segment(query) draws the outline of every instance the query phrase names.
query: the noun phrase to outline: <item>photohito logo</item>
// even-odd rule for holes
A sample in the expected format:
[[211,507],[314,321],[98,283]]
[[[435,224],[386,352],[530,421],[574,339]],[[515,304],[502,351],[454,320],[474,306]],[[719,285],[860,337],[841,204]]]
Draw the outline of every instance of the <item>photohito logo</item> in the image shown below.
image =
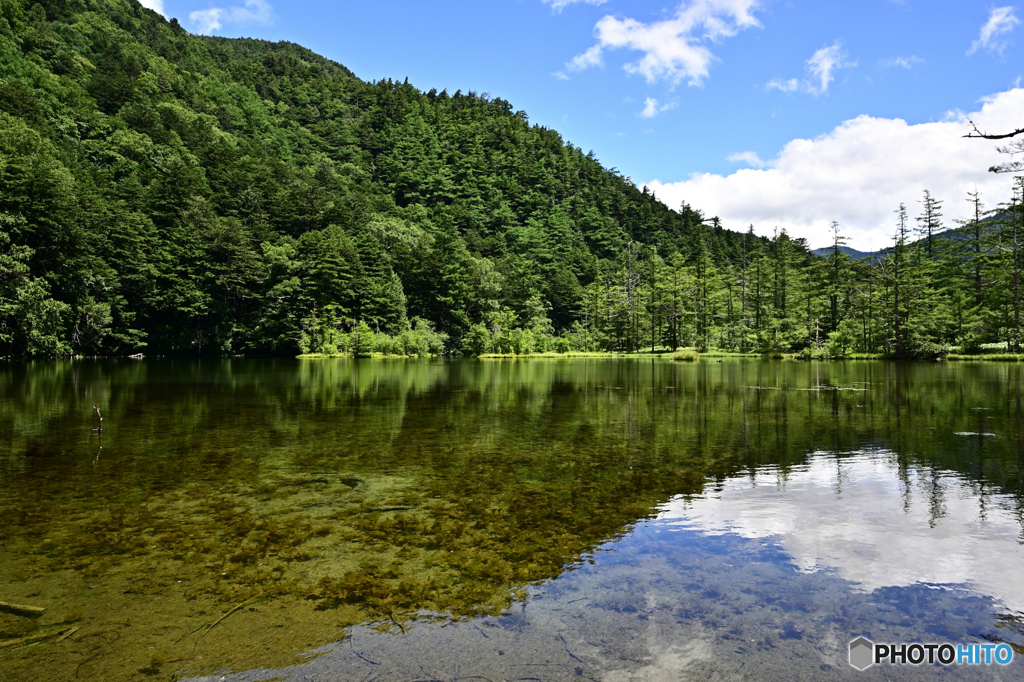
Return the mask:
[[862,671],[874,664],[885,662],[892,664],[909,664],[914,665],[939,663],[943,665],[989,665],[993,664],[1008,665],[1013,661],[1013,649],[1007,644],[952,644],[948,643],[908,644],[877,644],[864,637],[858,637],[849,643],[849,662],[852,667]]

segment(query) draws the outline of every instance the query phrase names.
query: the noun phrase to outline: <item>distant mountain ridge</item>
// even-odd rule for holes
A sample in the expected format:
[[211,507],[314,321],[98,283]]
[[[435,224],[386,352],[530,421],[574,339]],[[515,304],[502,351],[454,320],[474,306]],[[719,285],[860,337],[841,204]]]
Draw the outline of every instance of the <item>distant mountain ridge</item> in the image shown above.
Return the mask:
[[[876,260],[884,254],[884,251],[867,252],[858,250],[847,246],[841,246],[840,251],[856,261],[865,258],[871,258]],[[826,247],[818,248],[811,251],[813,255],[821,257],[827,257],[833,253],[833,246]]]
[[[841,246],[839,250],[854,260],[868,259],[879,260],[888,254],[890,247],[873,251],[863,251],[846,246]],[[951,242],[960,242],[967,241],[970,237],[967,227],[950,228],[932,235],[933,240]],[[999,212],[982,220],[983,231],[990,231],[999,223],[1008,219],[1009,215],[1004,212]],[[819,257],[826,258],[832,254],[833,246],[826,246],[810,250],[812,254]],[[926,238],[922,237],[907,243],[914,244],[922,242]]]

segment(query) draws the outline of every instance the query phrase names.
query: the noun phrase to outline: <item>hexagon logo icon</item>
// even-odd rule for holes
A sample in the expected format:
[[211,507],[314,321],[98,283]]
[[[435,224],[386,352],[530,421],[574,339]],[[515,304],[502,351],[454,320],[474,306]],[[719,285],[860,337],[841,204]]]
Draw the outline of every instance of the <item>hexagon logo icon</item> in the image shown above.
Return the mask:
[[859,637],[849,643],[849,662],[852,667],[862,671],[871,666],[874,662],[874,643],[864,637]]

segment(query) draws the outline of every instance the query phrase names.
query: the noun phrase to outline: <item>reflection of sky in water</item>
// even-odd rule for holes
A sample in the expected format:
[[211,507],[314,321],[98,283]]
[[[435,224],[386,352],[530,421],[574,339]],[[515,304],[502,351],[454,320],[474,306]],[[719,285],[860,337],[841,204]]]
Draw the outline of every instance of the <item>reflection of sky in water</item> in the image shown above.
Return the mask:
[[985,493],[959,478],[929,469],[907,470],[903,476],[888,452],[838,458],[819,456],[784,473],[772,467],[712,486],[703,497],[672,500],[658,519],[642,522],[622,537],[605,543],[589,560],[540,587],[508,614],[453,623],[425,622],[383,635],[365,627],[351,628],[345,640],[319,649],[319,658],[281,670],[254,670],[205,680],[330,680],[579,679],[625,682],[720,679],[780,680],[1024,680],[1024,653],[1008,667],[875,666],[861,673],[847,666],[847,643],[861,634],[879,642],[1012,642],[1023,652],[1024,626],[1019,613],[1024,597],[1018,578],[1024,547],[1019,543],[1020,527],[1009,500]]
[[1024,564],[1022,517],[1011,498],[979,491],[978,485],[948,473],[920,468],[907,469],[902,477],[894,454],[883,452],[844,457],[815,456],[806,465],[783,470],[769,466],[746,478],[728,479],[698,498],[672,500],[659,518],[709,533],[728,532],[751,538],[774,537],[801,570],[832,569],[865,590],[922,583],[965,584],[979,592],[1000,599],[1010,609],[1024,611],[1024,581],[1015,579]]

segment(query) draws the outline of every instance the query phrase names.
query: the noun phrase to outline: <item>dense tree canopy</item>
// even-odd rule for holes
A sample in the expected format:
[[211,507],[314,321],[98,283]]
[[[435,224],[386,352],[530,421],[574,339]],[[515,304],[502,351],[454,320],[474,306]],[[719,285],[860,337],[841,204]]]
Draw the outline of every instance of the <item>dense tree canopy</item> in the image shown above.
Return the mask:
[[[363,83],[345,68],[292,44],[196,37],[131,0],[0,0],[0,260],[4,293],[0,332],[1,354],[119,353],[144,347],[159,352],[293,351],[306,344],[322,344],[362,323],[393,336],[419,328],[443,333],[456,351],[472,324],[491,324],[494,314],[505,309],[523,323],[542,317],[561,330],[577,318],[584,291],[633,240],[667,255],[691,249],[692,227],[704,218],[688,208],[674,212],[621,176],[499,99],[473,93],[420,92],[406,82]],[[736,237],[718,229],[715,248],[720,255],[736,249]]]
[[294,44],[194,36],[132,0],[0,0],[0,356],[151,353],[294,353],[298,351],[436,353],[527,352],[533,350],[632,350],[690,345],[751,351],[874,352],[913,355],[996,342],[1020,346],[1020,203],[987,220],[982,212],[953,239],[942,238],[941,202],[927,194],[920,224],[925,241],[912,244],[905,210],[892,251],[880,260],[851,262],[837,249],[823,261],[783,232],[770,239],[728,231],[687,204],[670,210],[653,195],[498,98],[476,93],[421,92],[406,82],[361,82],[347,69]]

